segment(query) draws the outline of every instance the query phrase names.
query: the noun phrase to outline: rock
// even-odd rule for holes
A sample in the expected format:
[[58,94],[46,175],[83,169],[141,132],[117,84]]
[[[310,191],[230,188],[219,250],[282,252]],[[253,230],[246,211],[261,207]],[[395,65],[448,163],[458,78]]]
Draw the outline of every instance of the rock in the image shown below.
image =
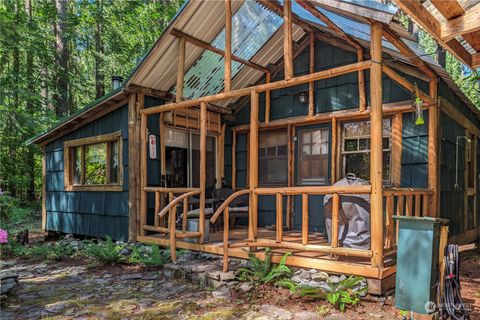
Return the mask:
[[236,277],[234,273],[235,272],[229,271],[231,272],[220,272],[219,274],[220,280],[225,281],[227,281],[234,280]]
[[136,280],[144,278],[142,274],[134,273],[132,274],[122,275],[120,278],[120,280],[124,281],[125,280]]
[[324,320],[344,320],[345,318],[345,316],[340,314],[334,314],[330,315],[324,318]]
[[213,297],[219,299],[228,299],[231,297],[231,293],[229,288],[225,287],[221,288],[220,288],[212,292]]
[[285,309],[272,305],[266,304],[268,305],[263,305],[261,306],[259,311],[260,313],[268,316],[274,319],[285,320],[289,320],[293,318],[292,313]]
[[149,273],[151,274],[145,274],[147,275],[143,276],[143,280],[157,280],[159,277],[159,275],[154,273]]
[[0,294],[3,295],[8,295],[12,293],[18,286],[18,275],[14,272],[9,270],[5,270],[0,272],[0,278],[1,282],[0,289]]
[[206,274],[207,278],[213,279],[216,280],[220,280],[220,273],[222,272],[218,271],[207,271]]
[[326,281],[329,277],[329,275],[327,273],[323,272],[318,272],[311,275],[312,280],[319,282]]
[[200,264],[192,267],[192,272],[206,272],[212,268],[212,266],[210,265]]
[[333,276],[329,276],[328,281],[330,283],[334,284],[338,284],[341,280],[339,276],[335,276],[335,275]]
[[120,255],[125,256],[129,256],[132,252],[132,250],[126,247],[124,247],[119,253]]
[[228,283],[227,281],[227,286],[231,287],[234,286],[235,286],[240,282],[236,281],[229,281]]
[[293,320],[315,320],[320,319],[320,317],[317,313],[313,312],[305,311],[301,311],[293,314]]
[[347,279],[348,278],[344,275],[340,275],[340,281],[343,281]]
[[244,283],[239,286],[240,291],[244,292],[245,293],[246,293],[253,289],[253,285],[249,283]]
[[225,285],[225,283],[224,281],[216,280],[211,278],[207,278],[207,284],[208,286],[213,288],[216,289],[224,285]]
[[45,305],[45,310],[50,313],[57,313],[61,312],[65,309],[70,306],[70,303],[67,301],[60,301],[58,302],[57,302]]

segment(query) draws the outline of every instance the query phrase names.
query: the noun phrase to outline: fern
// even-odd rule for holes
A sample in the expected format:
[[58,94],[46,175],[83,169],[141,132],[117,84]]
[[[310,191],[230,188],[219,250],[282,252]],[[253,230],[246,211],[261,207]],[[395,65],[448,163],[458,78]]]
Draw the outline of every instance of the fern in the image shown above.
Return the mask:
[[[278,265],[272,264],[271,259],[272,253],[268,247],[265,251],[265,260],[263,261],[250,252],[249,255],[249,259],[251,266],[250,268],[241,268],[237,270],[238,275],[237,277],[239,281],[250,282],[256,285],[261,284],[272,283],[276,285],[283,280],[291,276],[291,271],[286,264],[286,259],[292,253],[286,253],[282,258]],[[283,286],[287,284],[282,281]]]
[[91,257],[104,264],[112,264],[122,262],[123,258],[120,252],[126,245],[122,246],[118,246],[114,244],[112,239],[110,236],[106,236],[106,240],[105,244],[97,244],[90,241],[87,243],[86,250],[87,255]]

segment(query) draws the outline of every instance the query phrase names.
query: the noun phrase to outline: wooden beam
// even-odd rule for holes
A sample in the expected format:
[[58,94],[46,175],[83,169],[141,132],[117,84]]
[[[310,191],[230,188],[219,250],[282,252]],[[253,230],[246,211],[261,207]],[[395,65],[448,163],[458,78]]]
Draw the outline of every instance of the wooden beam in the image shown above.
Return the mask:
[[338,142],[337,131],[338,133],[337,121],[336,117],[332,117],[331,138],[332,139],[331,146],[331,179],[330,184],[332,185],[337,181],[337,177],[336,173],[337,169],[337,156]]
[[231,54],[232,48],[232,15],[231,0],[224,0],[225,4],[225,48],[224,71],[224,91],[228,93],[231,89],[231,62],[232,58]]
[[280,243],[281,242],[283,241],[283,201],[281,193],[277,193],[276,196],[276,242]]
[[435,74],[425,62],[421,58],[417,57],[417,54],[406,45],[388,26],[383,26],[383,36],[392,44],[407,58],[421,70],[430,78],[435,77]]
[[170,103],[158,106],[153,106],[141,111],[145,114],[151,114],[168,111],[180,108],[191,107],[198,105],[201,102],[207,102],[207,103],[224,100],[250,95],[250,91],[263,92],[269,90],[274,90],[293,86],[304,83],[325,79],[363,70],[367,69],[371,66],[371,61],[364,61],[343,66],[321,71],[306,75],[296,77],[289,80],[283,80],[240,89],[231,91],[227,93],[222,93],[174,103]]
[[173,100],[174,96],[169,92],[151,88],[145,87],[138,85],[134,84],[130,84],[128,87],[124,88],[124,91],[128,92],[137,93],[163,99]]
[[395,0],[396,5],[405,13],[412,18],[434,38],[438,42],[458,59],[467,65],[471,66],[471,54],[455,39],[448,41],[444,41],[441,37],[440,32],[441,28],[440,24],[434,16],[424,7],[420,1],[402,0]]
[[[199,47],[225,57],[225,51],[217,48],[202,40],[196,38],[181,31],[177,29],[172,29],[171,34],[179,38],[184,37],[186,41],[187,41]],[[247,60],[238,57],[232,54],[231,59],[238,62],[250,67],[258,70],[264,73],[269,72],[268,68],[262,66]]]
[[283,11],[283,16],[284,22],[283,26],[284,34],[283,32],[284,38],[284,46],[283,44],[284,50],[284,79],[289,80],[293,78],[293,54],[292,49],[293,51],[292,44],[292,7],[291,0],[284,0]]
[[480,66],[480,53],[477,53],[472,55],[472,60],[471,67],[474,68],[479,68]]
[[457,2],[459,1],[445,0],[430,0],[431,4],[448,20],[455,18],[464,14],[466,12],[465,11],[462,6]]
[[394,115],[392,122],[392,146],[391,150],[392,158],[392,168],[391,172],[392,176],[392,185],[396,187],[401,187],[401,170],[402,148],[402,135],[403,117],[403,113],[398,113]]
[[232,188],[235,192],[236,190],[236,132],[234,129],[232,132],[232,158],[231,156],[232,162],[231,166],[232,170],[231,175],[231,180]]
[[[365,75],[363,70],[358,72],[358,80],[359,100],[359,111],[363,113],[366,109],[367,103],[366,98],[366,94]],[[361,47],[357,49],[357,61],[360,62],[364,60],[363,49],[362,47]]]
[[371,246],[373,255],[372,258],[372,266],[382,268],[383,264],[383,213],[382,174],[383,170],[382,133],[383,118],[382,111],[382,24],[378,22],[371,25],[371,50],[372,64],[370,70],[370,92],[371,108],[370,117],[371,127],[370,178],[372,190],[371,199]]
[[[269,90],[268,89],[265,93],[265,123],[268,123],[270,120],[271,99],[271,91]],[[265,84],[266,83],[270,83],[271,81],[271,74],[270,72],[266,74]]]
[[[139,216],[139,207],[137,201],[137,194],[140,190],[139,179],[140,168],[139,155],[138,151],[140,147],[140,143],[139,129],[140,125],[138,120],[137,97],[137,93],[131,93],[129,97],[128,108],[128,136],[129,140],[128,147],[128,155],[129,161],[128,172],[129,192],[128,196],[129,198],[128,202],[129,214],[129,241],[136,241],[138,220]],[[139,96],[144,94],[138,94]]]
[[[251,91],[250,125],[249,146],[249,187],[251,191],[258,186],[258,122],[259,100],[259,94],[255,91]],[[255,240],[257,233],[257,225],[258,213],[257,202],[258,196],[252,192],[250,193],[249,210],[249,217],[248,238],[251,242]]]
[[[140,226],[147,225],[147,192],[143,188],[147,186],[147,124],[147,115],[141,113],[140,136],[140,153],[141,157],[140,166],[140,184],[141,188],[140,207]],[[141,227],[140,232],[141,237],[146,235],[145,230]]]
[[185,59],[186,41],[184,37],[180,37],[179,39],[178,37],[178,63],[177,72],[176,93],[176,102],[183,100],[184,77],[185,71]]
[[198,230],[201,234],[199,241],[200,245],[204,242],[205,238],[205,210],[206,188],[206,149],[207,127],[207,103],[203,102],[200,105],[200,182],[200,198],[199,205],[200,209],[199,218],[199,230]]
[[360,44],[355,40],[349,36],[340,28],[332,21],[325,15],[318,10],[315,6],[310,3],[303,0],[295,0],[299,5],[311,14],[327,25],[330,29],[334,31],[334,33],[344,40],[349,43],[357,49],[361,48]]
[[[428,186],[434,193],[429,197],[430,211],[429,216],[438,217],[439,214],[438,205],[440,194],[438,187],[439,183],[438,156],[437,157],[439,148],[438,145],[439,118],[438,105],[434,104],[429,108],[428,139]],[[429,90],[430,98],[435,102],[437,102],[438,90],[438,83],[436,79],[432,79],[429,83]]]
[[332,226],[331,233],[331,246],[335,248],[336,247],[338,247],[339,243],[339,229],[338,231],[339,223],[339,209],[340,205],[339,196],[338,192],[333,194],[332,203],[332,222],[331,228]]
[[[291,124],[287,124],[287,129],[288,140],[287,147],[287,186],[291,188],[294,184],[294,167],[295,159],[294,142],[293,142],[295,134],[295,128]],[[292,230],[293,226],[293,198],[290,196],[287,197],[286,225],[288,230]]]
[[331,11],[345,15],[358,21],[359,20],[367,24],[370,20],[373,20],[388,24],[393,20],[394,14],[380,10],[373,9],[350,1],[326,0],[311,0],[314,5],[322,7]]
[[[313,32],[309,32],[309,73],[311,74],[315,72],[315,37]],[[314,88],[314,81],[310,82],[309,81],[308,100],[308,115],[309,117],[313,117],[315,112],[315,103],[314,99],[315,95]]]
[[165,128],[165,113],[161,112],[159,118],[159,132],[160,136],[159,140],[160,154],[160,174],[162,177],[166,175],[166,146],[165,139],[166,135]]
[[382,66],[382,71],[393,80],[404,88],[411,92],[412,94],[416,94],[418,90],[419,95],[422,100],[428,103],[432,103],[433,100],[426,94],[417,88],[418,89],[416,89],[414,84],[413,84],[405,78],[400,75],[395,71],[391,68],[385,65]]
[[453,19],[443,22],[440,26],[440,35],[443,41],[449,41],[453,39],[457,36],[470,33],[475,32],[480,30],[480,3],[465,12],[465,14]]

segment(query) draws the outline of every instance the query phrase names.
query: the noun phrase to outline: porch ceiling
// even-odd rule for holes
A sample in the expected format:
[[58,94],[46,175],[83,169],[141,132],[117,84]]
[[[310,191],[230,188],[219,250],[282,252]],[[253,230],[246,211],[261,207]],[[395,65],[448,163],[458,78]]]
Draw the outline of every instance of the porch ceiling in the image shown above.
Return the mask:
[[[178,53],[178,39],[170,33],[175,29],[203,41],[219,49],[224,50],[224,38],[225,14],[223,1],[188,1],[180,11],[126,83],[126,86],[133,84],[175,93]],[[281,60],[283,53],[283,34],[281,26],[283,19],[279,14],[268,9],[259,2],[252,0],[232,0],[232,54],[267,68]],[[393,24],[392,20],[398,9],[390,5],[384,5],[374,1],[340,0],[311,0],[317,9],[325,15],[350,36],[359,41],[367,49],[370,41],[370,28],[367,18]],[[223,74],[224,64],[222,56],[186,42],[184,96],[188,99],[215,94],[223,91]],[[264,78],[264,73],[256,69],[232,61],[232,89],[239,89],[253,84]],[[426,55],[418,43],[409,39],[407,35],[397,32],[404,42],[423,60],[428,63],[467,104],[472,105],[442,68],[430,56]],[[292,12],[313,29],[339,39],[323,22],[313,16],[293,0]],[[392,44],[383,39],[384,50],[400,62],[409,63]],[[293,41],[298,42],[305,34],[305,30],[293,24]],[[224,107],[234,103],[237,98],[217,104]],[[284,0],[278,0],[277,4],[282,5]],[[346,12],[349,7],[357,9]],[[332,4],[341,4],[335,9]]]

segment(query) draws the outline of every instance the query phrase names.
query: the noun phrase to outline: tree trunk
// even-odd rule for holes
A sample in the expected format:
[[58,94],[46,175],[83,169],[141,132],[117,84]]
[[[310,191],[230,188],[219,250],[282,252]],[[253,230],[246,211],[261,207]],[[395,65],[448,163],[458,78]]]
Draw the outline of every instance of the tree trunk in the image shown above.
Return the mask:
[[[29,146],[26,156],[26,174],[28,178],[28,183],[26,197],[27,201],[33,201],[35,198],[35,185],[34,181],[35,175],[35,167],[34,152],[32,146]],[[26,70],[27,86],[27,90],[30,96],[33,96],[35,92],[34,78],[33,76],[34,72],[33,57],[33,49],[30,44],[30,46],[27,51],[26,60]],[[28,24],[30,29],[34,29],[33,28],[32,0],[26,0],[25,5],[25,9],[28,19]],[[28,98],[26,102],[26,109],[28,114],[34,114],[34,104],[32,98]],[[30,137],[33,133],[30,127],[27,132]]]
[[102,36],[103,20],[103,4],[102,0],[96,0],[96,12],[95,35],[95,72],[96,94],[96,98],[102,97],[105,93],[105,84],[104,63],[103,59],[104,53],[104,49],[101,36]]
[[69,76],[68,61],[69,53],[67,33],[67,9],[69,1],[67,0],[55,0],[55,5],[57,13],[57,20],[54,25],[55,41],[57,72],[56,89],[57,89],[56,98],[56,108],[55,110],[58,117],[68,116],[70,107],[68,104],[69,99],[68,98]]

